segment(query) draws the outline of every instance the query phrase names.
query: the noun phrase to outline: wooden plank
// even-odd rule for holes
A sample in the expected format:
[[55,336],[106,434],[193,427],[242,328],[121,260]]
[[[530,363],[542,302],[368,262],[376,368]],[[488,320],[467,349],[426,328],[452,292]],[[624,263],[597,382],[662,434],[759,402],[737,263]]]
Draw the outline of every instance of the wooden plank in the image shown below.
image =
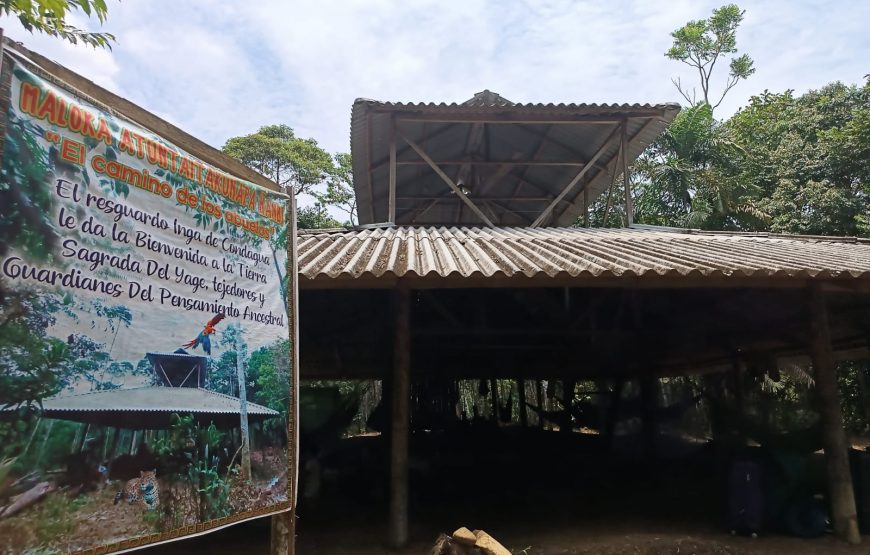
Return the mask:
[[452,179],[445,174],[419,146],[404,135],[401,131],[397,131],[400,137],[420,156],[421,156],[443,181],[452,189],[459,199],[463,202],[489,227],[495,227],[493,223],[453,181]]
[[835,535],[852,544],[859,544],[861,540],[857,519],[857,513],[848,455],[849,445],[845,432],[838,389],[835,362],[832,348],[826,303],[822,289],[817,283],[810,287],[810,311],[811,317],[810,328],[812,361],[815,376],[817,397],[822,424],[823,440],[826,461],[828,485]]
[[[388,220],[391,224],[396,222],[396,175],[397,171],[396,150],[396,130],[395,121],[391,119],[390,151],[389,174],[389,211]],[[375,201],[372,198],[372,203]]]
[[411,347],[411,320],[410,316],[411,302],[411,291],[401,283],[394,293],[394,356],[392,378],[392,404],[391,427],[390,476],[389,545],[396,549],[402,548],[408,542],[408,468],[410,405]]
[[573,179],[563,189],[553,201],[532,224],[531,227],[540,227],[547,219],[556,205],[564,199],[570,192],[573,188],[603,154],[610,145],[611,141],[619,129],[619,127],[615,127],[608,136],[595,154]]

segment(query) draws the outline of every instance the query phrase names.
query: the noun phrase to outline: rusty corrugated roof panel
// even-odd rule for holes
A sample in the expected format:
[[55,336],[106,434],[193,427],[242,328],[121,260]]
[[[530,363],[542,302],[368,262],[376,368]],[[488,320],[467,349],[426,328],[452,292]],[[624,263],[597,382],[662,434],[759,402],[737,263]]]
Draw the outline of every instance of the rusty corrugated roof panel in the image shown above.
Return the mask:
[[742,234],[684,231],[652,228],[636,229],[417,227],[388,227],[374,229],[339,231],[300,230],[298,260],[301,281],[370,278],[433,277],[456,279],[476,277],[588,277],[653,276],[823,278],[870,278],[870,239],[806,237],[764,233]]
[[[473,201],[498,225],[521,226],[530,224],[578,172],[578,166],[562,165],[510,166],[507,162],[521,160],[555,163],[564,162],[588,163],[601,148],[603,153],[582,180],[552,211],[550,223],[561,226],[571,225],[582,212],[585,187],[590,204],[607,188],[617,168],[618,141],[611,134],[622,122],[626,123],[629,161],[634,159],[659,136],[679,112],[679,104],[610,104],[582,103],[570,104],[514,103],[491,91],[482,91],[464,103],[404,103],[356,99],[351,116],[351,147],[358,216],[362,225],[389,221],[389,154],[394,120],[403,135],[415,142],[436,162],[455,162],[442,168],[453,179],[457,179],[456,161],[470,160],[492,162],[490,166],[477,168],[464,185]],[[400,139],[397,143],[396,204],[396,223],[403,225],[480,225],[483,221],[467,208],[428,166],[414,165],[421,158]],[[510,124],[522,120],[538,122],[521,125]],[[480,121],[488,121],[482,131],[479,127]]]

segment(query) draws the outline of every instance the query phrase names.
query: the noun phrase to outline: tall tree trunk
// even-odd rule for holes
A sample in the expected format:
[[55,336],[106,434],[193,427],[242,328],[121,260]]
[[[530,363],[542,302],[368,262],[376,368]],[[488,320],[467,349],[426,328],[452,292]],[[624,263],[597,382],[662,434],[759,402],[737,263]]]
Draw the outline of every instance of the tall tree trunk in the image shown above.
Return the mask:
[[242,446],[241,459],[241,465],[242,477],[247,480],[251,480],[251,468],[250,445],[246,390],[246,374],[244,364],[246,356],[244,344],[237,340],[234,345],[236,353],[236,368],[239,385],[240,413],[240,429]]

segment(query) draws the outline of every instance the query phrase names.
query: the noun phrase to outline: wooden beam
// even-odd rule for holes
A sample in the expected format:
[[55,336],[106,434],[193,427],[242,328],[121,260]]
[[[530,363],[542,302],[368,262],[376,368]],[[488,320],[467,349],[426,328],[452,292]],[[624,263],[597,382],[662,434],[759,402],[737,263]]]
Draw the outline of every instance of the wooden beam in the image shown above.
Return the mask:
[[589,160],[588,165],[584,166],[580,171],[563,189],[553,201],[532,224],[531,227],[540,227],[548,218],[557,204],[563,200],[580,180],[603,154],[610,145],[609,144],[619,129],[619,127],[615,127],[608,136],[593,157]]
[[[475,196],[475,200],[480,201],[511,202],[552,202],[553,196],[524,197],[498,196],[485,197]],[[420,201],[437,200],[435,201],[449,200],[453,200],[453,196],[435,196],[423,195],[421,196],[402,196],[396,197],[400,200]]]
[[[422,136],[420,139],[420,143],[425,145],[427,141],[436,138],[452,128],[450,125],[445,125],[426,135],[426,123],[424,123]],[[371,168],[374,171],[389,163],[389,155],[388,155],[374,163]],[[405,154],[411,151],[410,146],[406,145],[405,146],[397,149],[397,158],[401,158]]]
[[[579,158],[585,158],[585,155],[579,152],[572,147],[554,138],[549,135],[549,127],[543,132],[528,126],[518,126],[524,132],[541,139],[543,144],[550,144],[567,152],[572,156],[575,156]],[[606,166],[596,165],[598,169],[606,171]]]
[[434,163],[430,157],[415,143],[404,135],[401,131],[396,131],[399,135],[419,156],[425,160],[428,164],[436,173],[473,212],[489,227],[495,227],[493,223],[453,181],[450,177],[445,174],[438,165]]
[[[455,159],[453,160],[443,160],[435,161],[436,164],[443,166],[465,165],[472,166],[517,166],[568,167],[582,167],[586,165],[584,162],[563,160],[559,161],[516,160],[494,160]],[[426,162],[419,160],[405,160],[397,162],[398,166],[407,166],[426,165]]]
[[370,220],[372,223],[376,223],[374,204],[373,177],[372,148],[372,115],[370,111],[367,115],[367,121],[366,126],[367,130],[366,137],[366,156],[365,160],[367,164],[367,182],[369,197],[369,208]]
[[824,452],[827,464],[827,473],[829,493],[835,534],[852,544],[859,544],[861,540],[857,519],[857,513],[849,461],[849,445],[845,432],[838,389],[835,363],[832,349],[827,310],[823,290],[817,283],[810,287],[810,308],[811,354],[816,383],[817,397],[822,424]]
[[[655,122],[655,120],[649,120],[628,138],[627,142],[629,145],[646,131],[651,124]],[[614,180],[616,175],[618,161],[614,156],[613,163],[613,168]],[[607,171],[607,168],[612,164],[609,160],[602,170]],[[567,202],[573,205],[576,201],[576,197]],[[595,167],[601,169],[601,167],[596,164]],[[563,212],[568,209],[566,207]]]
[[589,228],[590,224],[589,213],[589,194],[588,187],[583,187],[583,201],[584,211],[583,220],[583,224],[585,228]]
[[621,134],[621,149],[623,153],[622,160],[623,183],[624,187],[626,223],[626,227],[630,227],[633,222],[633,204],[631,196],[629,173],[628,172],[628,152],[627,127],[628,121],[627,119],[622,123]]
[[528,428],[527,402],[526,381],[520,377],[517,381],[519,400],[518,398],[519,406],[519,418],[521,426],[524,428]]
[[293,555],[295,552],[295,516],[294,511],[288,511],[272,516],[271,521],[271,536],[270,555]]
[[391,120],[390,148],[389,157],[390,155],[389,170],[389,210],[388,221],[395,224],[396,218],[396,175],[397,171],[396,150],[396,129],[395,120]]
[[407,286],[401,283],[395,292],[394,303],[394,354],[392,380],[392,402],[390,468],[389,545],[396,549],[404,547],[408,540],[408,476],[410,405],[411,346],[410,326],[411,292]]
[[625,118],[631,118],[635,119],[646,118],[660,120],[664,119],[663,111],[655,110],[654,114],[647,111],[636,111],[624,112],[612,117],[604,117],[597,115],[589,115],[579,114],[573,115],[557,114],[550,117],[542,116],[531,118],[521,113],[502,112],[496,115],[488,114],[465,114],[453,117],[439,114],[419,114],[397,115],[397,122],[418,122],[423,121],[435,123],[467,124],[474,123],[526,125],[571,124],[604,125],[610,125],[617,124]]

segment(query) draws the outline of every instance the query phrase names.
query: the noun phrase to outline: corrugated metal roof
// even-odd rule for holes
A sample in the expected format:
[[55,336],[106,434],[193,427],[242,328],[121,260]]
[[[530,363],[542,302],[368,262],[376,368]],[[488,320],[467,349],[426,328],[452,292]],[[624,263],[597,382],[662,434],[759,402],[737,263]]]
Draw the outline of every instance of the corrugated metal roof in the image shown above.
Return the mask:
[[[172,414],[190,414],[199,422],[205,425],[212,423],[225,428],[239,426],[240,404],[237,398],[201,388],[179,387],[148,386],[143,387],[97,391],[75,395],[65,395],[43,400],[42,417],[129,429],[167,429],[173,424]],[[278,412],[258,404],[247,402],[248,417],[252,422],[280,416]],[[0,419],[17,418],[18,407],[0,408]]]
[[737,234],[691,231],[674,231],[660,228],[628,229],[427,227],[390,227],[350,231],[300,231],[298,239],[298,260],[301,283],[341,279],[419,277],[466,279],[474,277],[561,277],[594,278],[640,276],[705,277],[716,278],[767,277],[792,278],[870,278],[870,239],[804,237],[763,233]]
[[[220,414],[240,414],[239,398],[200,388],[162,387],[140,387],[137,388],[104,390],[75,395],[65,395],[45,400],[42,405],[47,417],[53,417],[66,412],[164,412]],[[249,402],[247,408],[249,415],[278,416],[279,413],[264,406]]]
[[[389,154],[393,121],[399,121],[400,132],[419,145],[455,181],[464,170],[456,163],[472,160],[478,165],[473,173],[465,169],[464,186],[470,191],[469,196],[496,225],[529,225],[579,171],[578,165],[545,165],[525,166],[517,162],[533,160],[547,163],[588,162],[601,147],[605,148],[594,166],[553,211],[551,222],[555,225],[571,225],[583,211],[583,187],[587,189],[590,203],[608,187],[616,164],[619,142],[610,133],[626,120],[628,141],[628,159],[633,160],[664,130],[681,108],[676,104],[518,104],[490,91],[483,91],[464,103],[398,103],[359,99],[354,103],[351,120],[351,147],[359,220],[362,225],[389,221]],[[396,204],[396,223],[422,225],[479,225],[483,221],[464,205],[431,168],[421,164],[421,158],[399,138],[397,143]],[[537,122],[510,126],[513,120]]]

